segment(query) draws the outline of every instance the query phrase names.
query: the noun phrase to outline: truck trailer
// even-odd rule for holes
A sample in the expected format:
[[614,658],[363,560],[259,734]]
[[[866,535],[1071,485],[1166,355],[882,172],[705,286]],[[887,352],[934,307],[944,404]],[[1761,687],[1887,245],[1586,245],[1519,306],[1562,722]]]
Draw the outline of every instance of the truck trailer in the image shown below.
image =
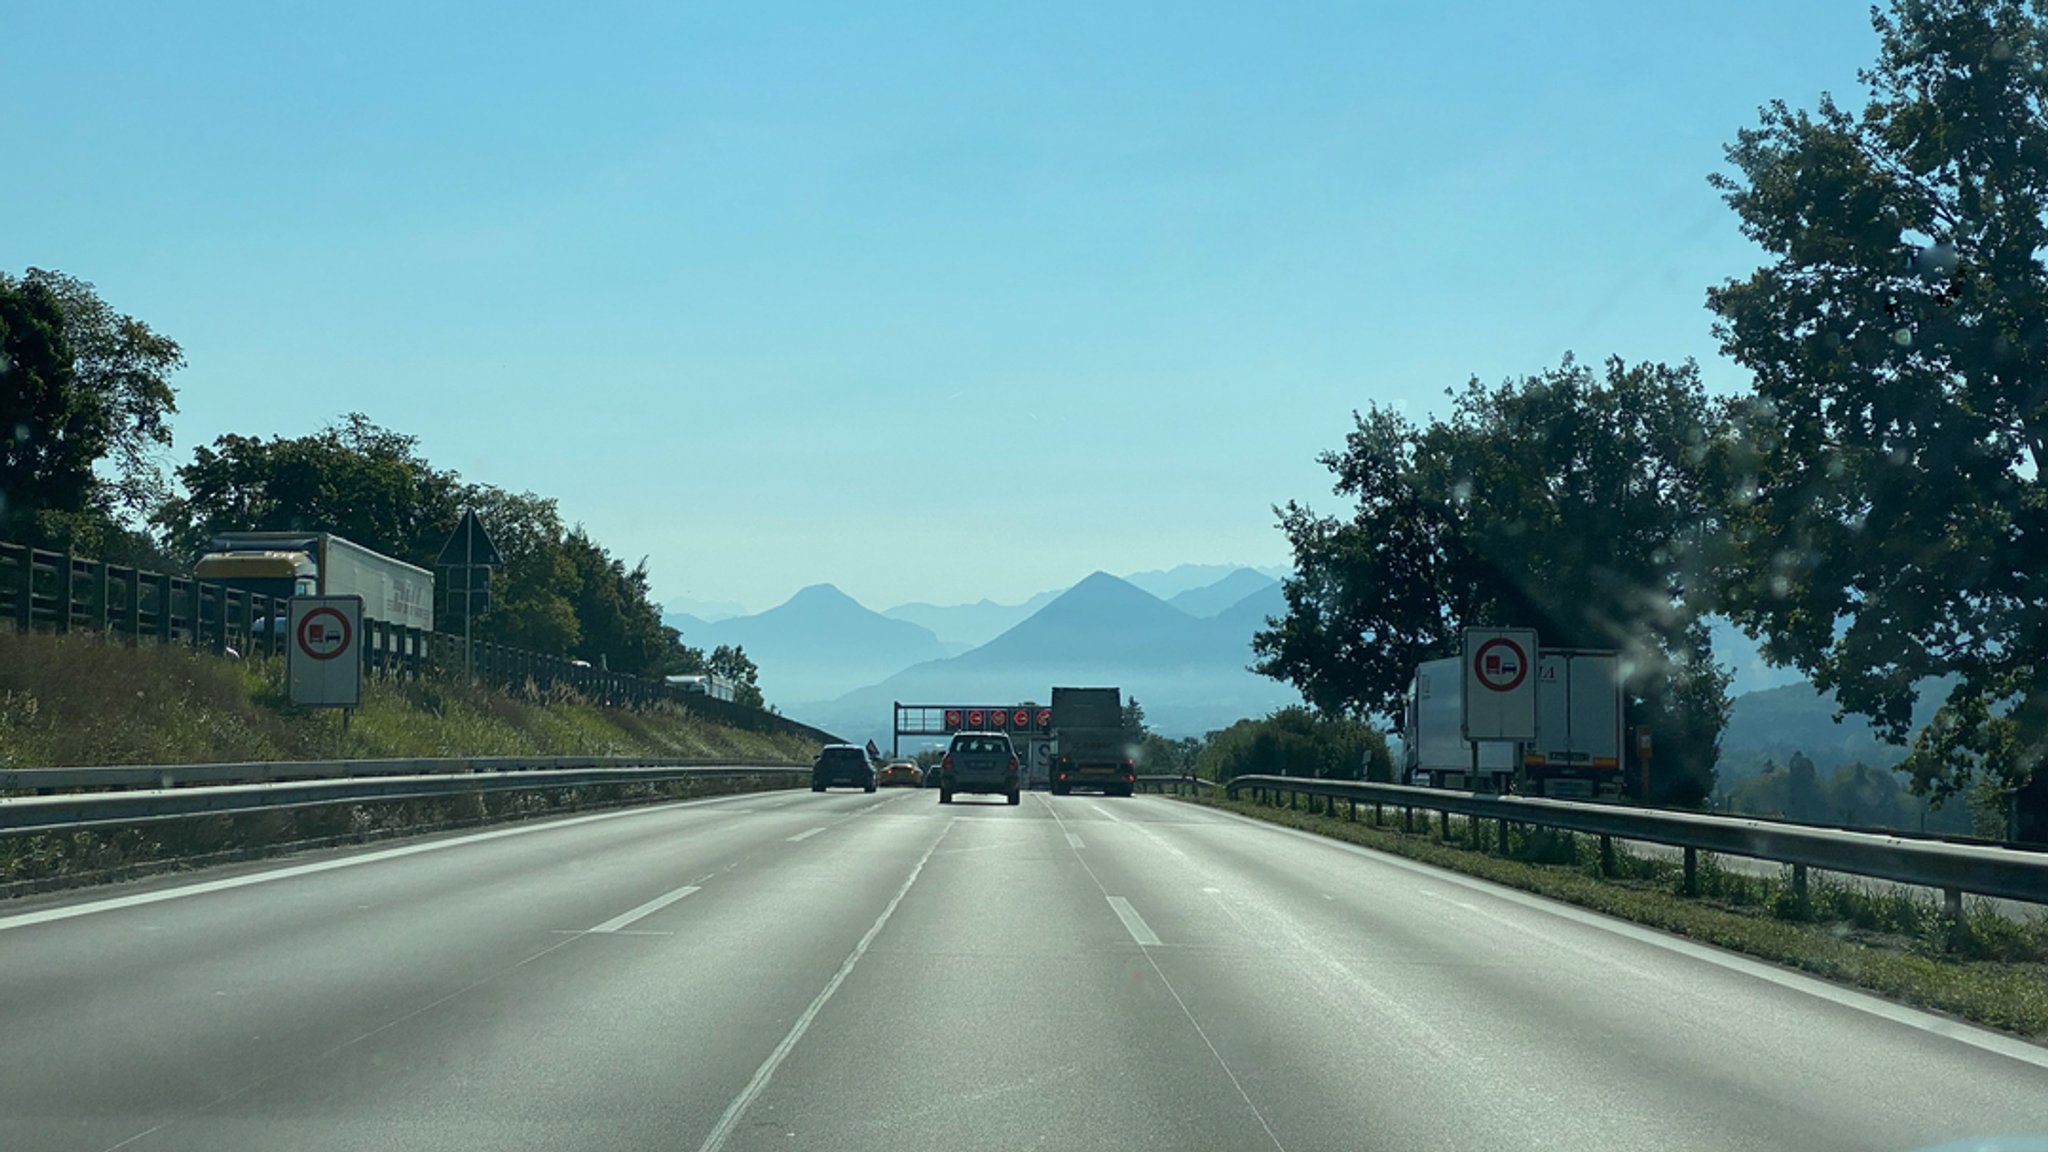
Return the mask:
[[1078,789],[1099,789],[1107,795],[1130,796],[1134,789],[1138,737],[1123,727],[1121,692],[1116,688],[1053,687],[1051,694],[1054,763],[1050,789],[1057,796]]
[[284,599],[296,595],[360,595],[364,602],[364,618],[431,632],[433,628],[434,577],[431,572],[362,547],[332,533],[253,531],[218,533],[209,542],[208,551],[194,567],[195,577],[252,593]]
[[1526,793],[1565,798],[1590,798],[1619,794],[1622,776],[1622,691],[1620,659],[1616,652],[1572,649],[1539,649],[1536,692],[1537,737],[1528,743],[1481,741],[1475,775],[1472,743],[1461,736],[1464,671],[1460,657],[1427,661],[1418,665],[1405,704],[1401,734],[1403,742],[1402,781],[1414,785],[1462,790],[1505,791],[1518,781]]

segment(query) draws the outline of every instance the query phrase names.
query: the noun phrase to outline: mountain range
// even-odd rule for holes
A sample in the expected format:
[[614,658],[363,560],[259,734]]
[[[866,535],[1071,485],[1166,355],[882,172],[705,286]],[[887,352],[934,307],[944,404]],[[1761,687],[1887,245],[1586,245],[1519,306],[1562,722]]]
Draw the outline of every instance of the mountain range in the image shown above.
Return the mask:
[[[830,584],[813,585],[766,612],[714,620],[676,611],[664,617],[692,646],[738,645],[758,663],[763,693],[787,713],[852,738],[887,737],[892,701],[1045,700],[1053,683],[1115,684],[1146,704],[1149,722],[1164,732],[1196,733],[1297,700],[1292,688],[1248,672],[1251,635],[1286,609],[1278,581],[1254,569],[1189,565],[1151,575],[1159,587],[1175,589],[1172,604],[1124,579],[1098,572],[1063,591],[1041,593],[1021,604],[901,605],[877,614]],[[1214,580],[1189,586],[1188,581],[1212,573]]]
[[1116,685],[1145,705],[1150,726],[1167,734],[1195,734],[1299,700],[1291,687],[1249,672],[1251,637],[1268,616],[1285,610],[1278,584],[1269,580],[1256,592],[1209,618],[1194,617],[1120,578],[1099,572],[1089,576],[1008,631],[962,655],[914,664],[875,684],[846,693],[837,699],[787,708],[792,715],[855,739],[875,736],[885,742],[893,702],[932,704],[1045,700],[1053,684]]

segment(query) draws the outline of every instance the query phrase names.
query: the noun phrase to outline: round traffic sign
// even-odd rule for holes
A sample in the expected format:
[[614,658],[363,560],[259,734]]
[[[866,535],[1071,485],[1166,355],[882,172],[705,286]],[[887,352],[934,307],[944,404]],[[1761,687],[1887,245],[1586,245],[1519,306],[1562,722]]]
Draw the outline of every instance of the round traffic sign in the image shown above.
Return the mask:
[[1036,717],[1037,725],[1040,729],[1050,729],[1052,724],[1052,714],[1049,709],[1043,709],[1038,712]]
[[947,710],[944,714],[944,724],[949,729],[957,729],[961,723],[961,712],[958,710]]
[[1528,675],[1530,660],[1520,644],[1504,637],[1496,637],[1481,645],[1474,657],[1474,672],[1481,686],[1496,692],[1509,692],[1518,687]]
[[1015,711],[1012,717],[1012,726],[1016,728],[1025,728],[1031,725],[1031,715],[1028,709],[1020,709]]
[[990,719],[992,726],[999,729],[1005,727],[1007,719],[1007,711],[999,708],[991,710]]
[[308,612],[300,621],[296,638],[299,647],[309,658],[322,661],[337,658],[348,650],[352,637],[348,620],[339,610],[329,607],[319,607]]
[[975,729],[980,729],[983,725],[983,713],[979,710],[970,710],[967,714],[968,727]]

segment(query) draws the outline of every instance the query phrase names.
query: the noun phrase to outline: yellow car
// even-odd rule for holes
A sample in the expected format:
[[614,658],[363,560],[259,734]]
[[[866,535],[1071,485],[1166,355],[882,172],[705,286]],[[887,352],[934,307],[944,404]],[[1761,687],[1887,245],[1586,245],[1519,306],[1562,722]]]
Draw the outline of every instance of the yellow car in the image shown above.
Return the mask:
[[877,784],[881,787],[897,786],[914,788],[921,787],[923,782],[923,773],[914,763],[907,761],[897,761],[884,765],[878,773]]

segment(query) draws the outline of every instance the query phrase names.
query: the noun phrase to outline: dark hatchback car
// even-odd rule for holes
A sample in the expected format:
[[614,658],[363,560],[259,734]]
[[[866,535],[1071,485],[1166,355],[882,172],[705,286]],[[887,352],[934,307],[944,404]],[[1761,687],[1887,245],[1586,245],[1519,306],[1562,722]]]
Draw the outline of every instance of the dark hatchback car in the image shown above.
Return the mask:
[[1002,794],[1011,806],[1020,803],[1019,778],[1019,762],[1008,736],[1002,733],[961,733],[954,736],[939,767],[941,804],[951,804],[955,792],[975,794]]
[[826,745],[814,761],[812,787],[813,792],[824,792],[828,787],[839,786],[861,787],[865,792],[874,792],[877,787],[876,774],[863,748],[849,744]]

